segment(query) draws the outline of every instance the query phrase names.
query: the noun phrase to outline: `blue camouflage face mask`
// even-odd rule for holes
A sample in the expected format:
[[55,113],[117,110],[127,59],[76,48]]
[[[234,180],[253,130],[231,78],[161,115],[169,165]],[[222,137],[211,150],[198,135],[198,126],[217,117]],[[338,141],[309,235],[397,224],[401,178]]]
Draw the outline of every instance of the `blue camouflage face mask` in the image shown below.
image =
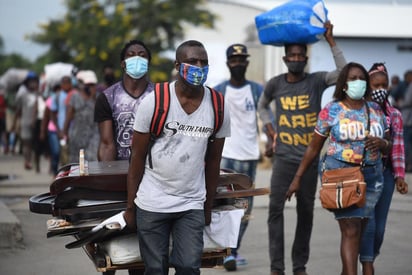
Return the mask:
[[349,98],[356,100],[358,100],[362,98],[365,94],[366,90],[366,82],[365,80],[361,80],[357,79],[359,80],[349,81],[347,82],[347,86],[348,88],[346,92]]
[[200,86],[204,84],[206,82],[208,73],[209,66],[200,67],[192,65],[185,63],[181,63],[179,72],[182,78],[185,80],[190,84],[196,86]]
[[125,59],[126,67],[125,69],[127,74],[132,78],[135,79],[139,79],[143,77],[148,71],[148,60],[145,58],[138,56],[134,56],[129,58]]

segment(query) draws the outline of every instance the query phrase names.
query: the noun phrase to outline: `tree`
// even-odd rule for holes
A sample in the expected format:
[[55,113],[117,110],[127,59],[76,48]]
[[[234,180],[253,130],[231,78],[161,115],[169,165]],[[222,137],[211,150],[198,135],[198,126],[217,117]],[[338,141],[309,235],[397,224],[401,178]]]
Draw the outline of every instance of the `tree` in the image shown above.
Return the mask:
[[[151,77],[152,81],[163,81],[169,79],[172,68],[172,61],[162,57],[162,53],[168,50],[174,50],[175,43],[184,37],[184,25],[188,24],[213,28],[215,16],[202,7],[205,1],[177,0],[99,0],[64,0],[68,11],[62,19],[52,20],[41,27],[42,32],[29,36],[33,41],[50,46],[48,52],[37,61],[43,64],[59,62],[71,63],[82,69],[94,69],[100,76],[104,66],[109,63],[115,67],[120,63],[120,50],[127,41],[135,39],[144,41],[152,52]],[[120,69],[116,72],[120,76]]]
[[4,54],[4,42],[2,37],[0,35],[0,76],[4,73],[10,68],[14,67],[15,68],[31,68],[32,66],[31,62],[27,59],[22,56],[22,55],[14,53],[10,54]]
[[4,49],[4,42],[2,36],[0,36],[0,55],[3,55]]

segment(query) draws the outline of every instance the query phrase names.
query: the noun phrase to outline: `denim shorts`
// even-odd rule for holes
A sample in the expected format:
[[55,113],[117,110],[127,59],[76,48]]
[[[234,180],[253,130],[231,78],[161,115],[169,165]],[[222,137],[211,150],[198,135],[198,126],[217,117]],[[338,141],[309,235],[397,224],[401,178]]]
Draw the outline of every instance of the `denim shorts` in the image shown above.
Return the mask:
[[[360,208],[356,206],[352,206],[348,208],[335,210],[330,210],[335,214],[335,219],[350,218],[370,218],[374,209],[376,204],[379,199],[383,189],[383,171],[382,162],[380,161],[374,165],[368,166],[364,166],[362,170],[367,187],[366,196],[366,202],[365,206]],[[346,167],[351,167],[351,165],[345,162],[340,161],[330,156],[326,156],[320,166],[320,170],[328,170]],[[320,176],[322,175],[322,171],[320,171]]]

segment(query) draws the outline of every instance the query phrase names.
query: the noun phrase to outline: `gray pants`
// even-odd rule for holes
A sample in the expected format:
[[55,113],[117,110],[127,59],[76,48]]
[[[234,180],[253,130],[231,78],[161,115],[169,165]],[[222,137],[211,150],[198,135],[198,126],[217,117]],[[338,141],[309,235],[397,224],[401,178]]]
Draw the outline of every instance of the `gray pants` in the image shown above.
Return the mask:
[[[271,190],[268,221],[269,241],[269,250],[271,265],[271,271],[275,271],[283,273],[285,269],[284,258],[284,217],[285,195],[292,181],[299,164],[290,162],[277,156],[273,162],[271,182]],[[297,222],[292,250],[292,254],[293,272],[305,271],[309,256],[311,232],[312,232],[314,203],[318,174],[317,168],[319,161],[315,161],[302,177],[300,189],[296,194],[296,200]]]

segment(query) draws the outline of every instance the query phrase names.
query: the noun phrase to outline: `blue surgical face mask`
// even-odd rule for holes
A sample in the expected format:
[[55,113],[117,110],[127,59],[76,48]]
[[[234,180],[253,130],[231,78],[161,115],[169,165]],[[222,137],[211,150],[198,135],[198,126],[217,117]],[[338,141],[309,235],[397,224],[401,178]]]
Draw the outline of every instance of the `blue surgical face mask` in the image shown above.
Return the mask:
[[126,67],[125,69],[127,74],[132,78],[135,79],[139,79],[143,77],[148,71],[148,60],[145,58],[138,56],[134,56],[129,58],[125,59]]
[[78,84],[77,78],[73,76],[71,78],[71,85],[74,87],[76,87]]
[[209,68],[209,66],[200,67],[192,65],[185,63],[181,63],[179,72],[181,77],[186,80],[189,84],[196,86],[200,86],[204,84],[206,82]]
[[347,82],[348,89],[347,89],[346,93],[348,96],[349,97],[354,100],[358,100],[362,98],[365,94],[366,90],[366,81],[364,80],[353,80],[355,81],[351,81]]

